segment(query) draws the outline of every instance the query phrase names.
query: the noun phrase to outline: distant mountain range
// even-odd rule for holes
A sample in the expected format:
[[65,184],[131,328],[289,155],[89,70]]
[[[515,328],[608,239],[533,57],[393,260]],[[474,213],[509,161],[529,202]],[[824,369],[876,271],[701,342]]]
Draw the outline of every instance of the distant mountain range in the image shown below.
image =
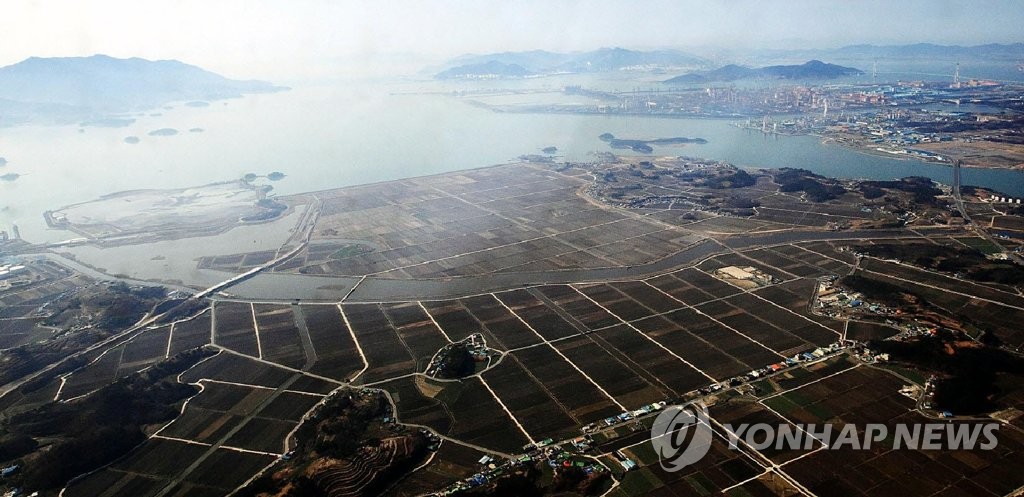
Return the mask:
[[[750,77],[828,77],[828,69],[806,68],[809,73],[822,73],[817,76],[789,76],[784,69],[782,74],[754,76],[743,75],[744,69],[757,70],[741,65],[723,67],[718,75],[713,74],[714,65],[708,59],[685,51],[673,50],[638,51],[621,48],[603,48],[595,51],[563,53],[538,50],[530,51],[464,55],[451,60],[430,72],[440,79],[487,77],[521,77],[562,73],[601,72],[634,69],[655,72],[678,72],[689,70],[695,74],[726,80]],[[715,50],[715,60],[743,61],[749,65],[790,64],[794,61],[829,60],[856,65],[869,64],[873,61],[968,61],[977,60],[1018,62],[1024,59],[1024,43],[965,46],[920,43],[914,44],[881,46],[864,44],[831,49],[793,49]]]
[[139,58],[120,59],[102,55],[88,57],[46,58],[33,57],[12,65],[0,68],[0,125],[34,121],[73,122],[77,120],[94,119],[113,114],[157,108],[170,102],[210,100],[238,97],[248,93],[260,93],[278,91],[285,89],[266,82],[232,80],[192,65],[173,60],[152,61]]
[[972,46],[942,45],[927,43],[901,45],[887,45],[883,46],[866,44],[853,45],[832,49],[814,49],[780,50],[765,49],[754,51],[754,55],[760,57],[818,58],[851,60],[856,59],[918,59],[923,58],[940,60],[969,59],[1004,60],[1024,60],[1024,43],[1002,44],[988,44]]
[[523,77],[536,74],[518,64],[508,64],[493,60],[487,62],[462,65],[445,70],[435,75],[437,79],[480,78],[488,78]]
[[663,82],[669,84],[682,84],[727,81],[756,78],[789,79],[829,79],[843,76],[863,74],[859,69],[826,63],[816,60],[812,60],[803,64],[797,65],[778,65],[755,68],[730,64],[711,71],[693,72],[672,78]]
[[482,77],[496,76],[503,77],[519,77],[533,75],[564,73],[604,72],[628,69],[664,69],[699,68],[707,67],[709,63],[706,59],[676,50],[637,51],[620,48],[604,48],[587,52],[560,53],[539,50],[522,52],[509,52],[479,55],[464,55],[448,62],[445,69],[434,76],[440,79]]

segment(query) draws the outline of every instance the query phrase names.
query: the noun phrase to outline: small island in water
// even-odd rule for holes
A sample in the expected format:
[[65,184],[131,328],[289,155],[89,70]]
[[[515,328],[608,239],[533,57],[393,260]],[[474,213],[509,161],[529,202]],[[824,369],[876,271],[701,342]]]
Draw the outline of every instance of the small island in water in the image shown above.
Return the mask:
[[140,143],[140,138],[136,136],[128,136],[123,139],[124,143],[132,144],[136,144]]
[[623,149],[630,149],[637,152],[646,153],[650,153],[654,151],[652,145],[661,145],[698,144],[706,144],[707,140],[703,138],[673,137],[671,138],[661,138],[649,140],[627,139],[622,139],[616,138],[612,133],[605,133],[599,136],[599,139],[608,143],[612,148]]
[[558,151],[557,147],[553,146],[549,146],[542,149],[542,152],[546,154],[554,154]]
[[8,173],[1,176],[0,175],[0,180],[7,181],[13,181],[19,178],[21,174],[15,173]]
[[259,175],[255,173],[248,173],[243,176],[242,180],[247,183],[251,183],[257,179],[262,177],[267,179],[271,181],[278,181],[287,176],[283,172],[275,171],[265,175]]
[[0,167],[4,166],[7,164],[7,160],[3,157],[0,157]]
[[178,130],[171,128],[163,128],[152,131],[148,133],[151,136],[173,136],[179,134]]

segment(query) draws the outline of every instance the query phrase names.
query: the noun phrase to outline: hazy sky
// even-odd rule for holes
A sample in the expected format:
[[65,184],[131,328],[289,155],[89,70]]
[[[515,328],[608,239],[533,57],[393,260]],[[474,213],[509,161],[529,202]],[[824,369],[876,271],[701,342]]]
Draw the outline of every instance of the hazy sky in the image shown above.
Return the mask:
[[832,0],[767,1],[742,0],[720,1],[568,1],[546,0],[463,1],[193,0],[2,0],[0,7],[0,66],[32,56],[68,56],[101,53],[122,57],[175,58],[236,77],[278,77],[291,74],[316,73],[323,60],[359,60],[382,53],[448,56],[464,53],[530,49],[575,50],[614,46],[637,48],[714,46],[735,47],[828,47],[859,43],[882,44],[924,42],[963,44],[1024,41],[1024,2],[1017,0],[927,0],[844,1]]

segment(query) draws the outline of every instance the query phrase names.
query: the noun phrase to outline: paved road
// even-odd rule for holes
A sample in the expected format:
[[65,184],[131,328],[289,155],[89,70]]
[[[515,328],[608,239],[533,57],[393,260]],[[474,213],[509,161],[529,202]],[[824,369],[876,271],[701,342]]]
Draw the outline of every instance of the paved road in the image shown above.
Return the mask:
[[[973,222],[966,209],[961,194],[961,164],[959,160],[955,160],[953,167],[953,193],[956,205],[965,223],[974,227],[977,234],[987,240],[994,245],[1001,251],[1005,252],[1006,250],[997,238],[991,235],[984,227]],[[1024,264],[1024,258],[1018,254],[1010,252],[1011,259],[1018,264]]]

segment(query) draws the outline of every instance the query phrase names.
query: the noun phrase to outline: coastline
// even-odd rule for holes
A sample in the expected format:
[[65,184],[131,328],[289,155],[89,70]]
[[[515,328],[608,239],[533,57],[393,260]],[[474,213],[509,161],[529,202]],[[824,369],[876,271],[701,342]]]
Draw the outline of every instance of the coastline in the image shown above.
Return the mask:
[[[637,113],[633,112],[619,113],[602,112],[598,110],[594,110],[533,106],[515,108],[508,106],[498,106],[475,100],[466,100],[467,104],[497,113],[596,116],[610,116],[637,117],[661,119],[687,119],[721,121],[730,121],[753,117],[738,115],[718,116],[699,113],[677,113],[673,114],[661,113]],[[843,148],[873,156],[905,161],[917,161],[939,165],[952,166],[951,161],[930,159],[926,156],[908,156],[908,154],[882,152],[866,146],[851,144],[842,140],[820,133],[811,132],[791,133],[776,132],[766,134],[780,136],[812,136],[821,138],[822,144],[833,143]],[[962,168],[1016,171],[1024,172],[1024,167],[1019,168],[980,164],[973,164],[962,163]]]

